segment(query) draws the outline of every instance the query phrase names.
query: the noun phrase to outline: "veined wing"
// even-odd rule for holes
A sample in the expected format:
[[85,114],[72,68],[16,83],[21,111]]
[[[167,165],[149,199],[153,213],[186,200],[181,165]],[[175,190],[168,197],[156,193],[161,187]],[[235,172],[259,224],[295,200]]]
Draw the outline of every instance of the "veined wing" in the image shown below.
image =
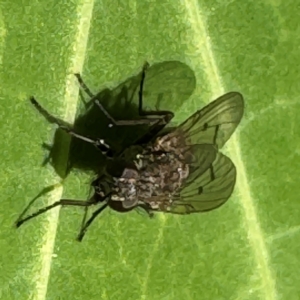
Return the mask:
[[[195,113],[180,125],[169,133],[162,136],[157,139],[161,148],[164,148],[163,144],[169,142],[173,147],[177,147],[183,144],[182,143],[191,145],[198,144],[211,144],[216,145],[218,149],[222,148],[235,130],[239,123],[243,115],[244,109],[244,103],[242,95],[237,92],[230,92],[220,97]],[[183,137],[179,141],[178,137]]]
[[200,171],[196,169],[190,174],[179,193],[173,200],[168,211],[169,213],[185,214],[209,211],[218,207],[225,203],[231,195],[235,186],[236,176],[236,169],[232,161],[222,153],[218,152],[215,159],[209,168],[207,168],[205,172]]

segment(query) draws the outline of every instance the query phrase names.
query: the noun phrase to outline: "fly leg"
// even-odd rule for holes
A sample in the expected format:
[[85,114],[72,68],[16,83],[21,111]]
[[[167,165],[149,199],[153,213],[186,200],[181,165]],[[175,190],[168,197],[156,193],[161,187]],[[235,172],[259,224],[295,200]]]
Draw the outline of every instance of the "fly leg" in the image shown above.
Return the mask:
[[[58,185],[59,184],[55,184],[44,188],[43,189],[39,194],[32,199],[23,211],[19,216],[16,222],[16,224],[19,224],[23,218],[24,216],[32,205],[34,204],[37,199],[54,190]],[[21,224],[18,226],[17,226],[18,228]]]
[[100,102],[90,90],[84,82],[80,75],[81,74],[75,74],[81,87],[91,98],[95,98],[94,102],[105,115],[111,122],[110,127],[115,126],[129,126],[142,125],[146,125],[150,126],[150,128],[152,135],[160,131],[164,126],[170,122],[174,115],[171,111],[143,111],[143,90],[146,73],[146,71],[150,65],[146,62],[143,67],[141,77],[138,96],[139,94],[138,113],[141,118],[136,120],[117,120],[112,117],[106,110]]
[[158,122],[155,124],[167,125],[174,116],[174,114],[170,111],[158,111],[160,110],[154,111],[145,111],[143,108],[143,93],[144,83],[146,75],[146,71],[150,65],[146,62],[143,67],[142,72],[139,91],[139,96],[138,111],[140,116],[145,116],[147,120],[148,119],[152,119],[152,118]]
[[79,241],[83,241],[82,240],[88,228],[97,216],[107,207],[108,207],[109,203],[108,200],[107,202],[94,212],[88,221],[84,221],[86,220],[86,214],[85,214],[80,231],[77,237],[78,242]]
[[95,95],[94,95],[84,82],[80,74],[79,73],[75,73],[77,74],[74,74],[78,81],[80,86],[85,93],[91,98],[94,98]]
[[146,71],[149,66],[150,65],[146,62],[143,67],[142,72],[139,91],[139,100],[138,109],[139,115],[149,122],[148,124],[150,125],[148,130],[146,134],[139,138],[133,143],[137,145],[146,144],[154,138],[171,120],[174,116],[174,114],[170,111],[145,111],[143,108],[143,92],[144,84],[146,73]]
[[89,199],[91,200],[86,201],[80,200],[62,199],[48,206],[44,207],[40,209],[34,213],[24,218],[22,218],[22,217],[24,213],[19,217],[15,224],[16,224],[16,227],[20,227],[22,224],[35,217],[46,212],[51,209],[58,206],[82,206],[84,207],[93,205],[97,203],[97,202],[93,200],[93,198]]
[[[78,241],[82,241],[83,238],[88,228],[96,217],[108,206],[108,201],[93,213],[92,217],[86,222],[85,223],[87,213],[87,209],[89,206],[97,204],[99,201],[95,200],[97,199],[93,197],[91,199],[87,201],[77,200],[66,199],[62,199],[56,202],[51,205],[47,206],[28,216],[22,219],[23,214],[19,217],[15,224],[17,228],[27,221],[39,215],[44,213],[53,208],[59,206],[78,206],[85,207],[85,213],[83,221],[81,227],[80,232],[77,238]],[[103,198],[102,201],[104,200]]]
[[105,115],[111,122],[110,127],[117,126],[125,126],[148,125],[149,127],[147,133],[137,139],[133,144],[137,145],[146,144],[154,138],[170,121],[175,115],[170,111],[145,111],[143,108],[143,91],[146,74],[149,65],[147,62],[143,65],[139,87],[138,98],[138,113],[141,118],[134,120],[117,120],[112,117],[106,110],[100,102],[90,90],[84,82],[80,75],[81,74],[75,74],[82,89],[91,97],[94,102]]
[[74,131],[74,129],[66,122],[54,116],[41,106],[33,96],[29,99],[34,106],[45,118],[49,123],[56,124],[59,128],[63,130],[72,136],[73,136],[84,141],[92,144],[104,154],[105,156],[110,157],[112,156],[112,150],[108,144],[102,139],[96,138],[98,139],[93,139],[86,136],[81,135]]

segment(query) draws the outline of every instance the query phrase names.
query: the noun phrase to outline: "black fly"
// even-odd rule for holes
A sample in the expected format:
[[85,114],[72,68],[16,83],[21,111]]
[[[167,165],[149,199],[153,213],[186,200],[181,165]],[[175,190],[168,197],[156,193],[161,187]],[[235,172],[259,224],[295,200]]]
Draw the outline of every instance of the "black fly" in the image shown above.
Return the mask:
[[[148,125],[149,129],[145,135],[139,138],[129,147],[117,152],[104,140],[100,138],[96,139],[79,134],[65,122],[48,113],[32,96],[30,100],[35,107],[50,123],[54,123],[71,135],[92,144],[106,156],[107,162],[104,174],[99,175],[92,183],[94,194],[88,201],[62,199],[16,222],[17,228],[26,221],[59,205],[68,206],[82,206],[86,208],[92,205],[103,203],[93,214],[89,220],[83,222],[78,238],[81,241],[88,227],[93,221],[107,206],[114,207],[118,206],[124,209],[129,210],[140,207],[147,211],[150,216],[156,211],[180,214],[187,214],[207,211],[217,208],[226,202],[232,193],[236,178],[236,168],[230,159],[219,151],[235,130],[243,116],[244,104],[242,95],[237,92],[230,92],[220,97],[192,115],[179,126],[171,128],[164,128],[174,116],[171,111],[143,111],[143,85],[148,64],[144,64],[140,83],[138,111],[141,119],[135,120],[116,120],[108,113],[96,98],[94,102],[110,121],[112,126],[121,126]],[[95,97],[85,84],[79,74],[75,74],[81,87],[91,98]]]

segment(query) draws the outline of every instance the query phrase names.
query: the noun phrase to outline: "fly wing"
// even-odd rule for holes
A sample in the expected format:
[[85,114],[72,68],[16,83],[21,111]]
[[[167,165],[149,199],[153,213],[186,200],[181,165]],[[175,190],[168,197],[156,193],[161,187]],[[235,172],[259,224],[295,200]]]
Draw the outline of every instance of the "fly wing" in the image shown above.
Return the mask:
[[225,203],[231,195],[235,186],[236,176],[236,169],[232,161],[222,153],[218,152],[215,159],[211,165],[206,171],[202,173],[197,169],[192,172],[184,184],[183,188],[179,191],[179,195],[174,198],[169,210],[170,213],[185,214],[209,211],[218,207]]
[[[188,147],[187,146],[187,151],[183,154],[185,158],[185,163],[188,163],[189,167],[189,175],[187,179],[189,183],[194,181],[199,176],[205,172],[211,166],[215,160],[218,154],[218,151],[214,145],[204,144],[200,144],[202,145],[192,145]],[[187,183],[187,181],[184,182]]]
[[175,129],[170,135],[175,135],[182,134],[188,138],[187,143],[190,144],[212,144],[217,145],[219,149],[225,144],[237,127],[243,115],[244,109],[244,103],[242,95],[237,92],[230,92],[220,97],[195,113]]

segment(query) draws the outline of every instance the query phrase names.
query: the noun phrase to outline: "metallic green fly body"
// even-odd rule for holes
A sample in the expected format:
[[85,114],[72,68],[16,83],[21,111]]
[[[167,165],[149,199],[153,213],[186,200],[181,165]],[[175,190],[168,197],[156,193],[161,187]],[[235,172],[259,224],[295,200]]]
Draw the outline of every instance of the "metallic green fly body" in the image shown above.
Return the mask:
[[[244,103],[242,95],[237,92],[230,92],[220,97],[195,113],[177,127],[165,128],[174,115],[169,111],[147,112],[143,111],[142,98],[145,75],[148,64],[144,65],[142,72],[139,95],[139,120],[115,120],[105,110],[96,98],[94,102],[105,114],[111,121],[111,126],[133,126],[139,124],[149,125],[148,133],[139,138],[129,147],[117,153],[104,139],[94,139],[79,134],[64,122],[49,113],[32,97],[31,102],[36,108],[49,122],[54,123],[71,135],[94,145],[107,157],[107,164],[104,174],[99,175],[92,183],[94,194],[89,200],[83,201],[62,199],[17,222],[17,226],[34,217],[58,205],[88,206],[103,203],[86,223],[84,221],[77,240],[82,240],[87,229],[94,219],[108,206],[113,208],[117,206],[125,210],[129,210],[140,207],[147,211],[151,217],[154,212],[163,212],[179,214],[186,214],[202,212],[212,210],[224,204],[232,194],[236,179],[236,168],[230,159],[219,151],[231,136],[240,122],[244,111]],[[84,83],[81,77],[77,74],[79,82],[84,91],[93,98],[93,94]]]

